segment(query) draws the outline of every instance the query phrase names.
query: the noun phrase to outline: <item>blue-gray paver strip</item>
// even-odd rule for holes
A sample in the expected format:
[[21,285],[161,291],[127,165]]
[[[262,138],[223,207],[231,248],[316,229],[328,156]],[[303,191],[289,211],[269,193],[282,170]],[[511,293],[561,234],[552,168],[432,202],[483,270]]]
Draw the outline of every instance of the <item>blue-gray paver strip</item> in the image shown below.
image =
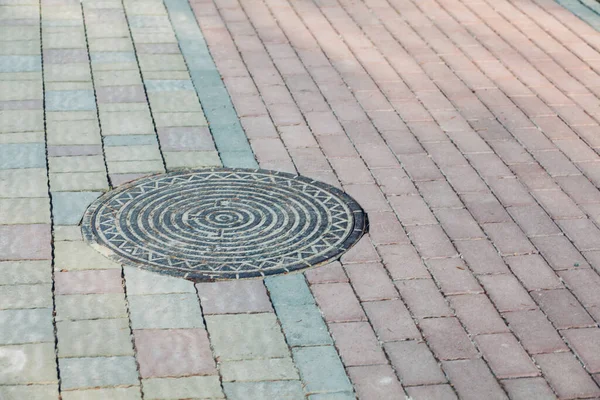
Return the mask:
[[[303,275],[299,274],[277,277],[271,277],[265,280],[275,311],[282,323],[284,333],[289,344],[293,346],[319,346],[311,347],[304,347],[302,351],[293,350],[293,355],[307,392],[343,392],[344,398],[354,398],[353,389],[340,358],[333,345],[333,341],[324,323]],[[206,117],[222,162],[225,167],[258,167],[251,148],[234,109],[229,96],[207,47],[188,2],[184,0],[165,0],[177,38]],[[297,306],[302,307],[302,312],[311,317],[308,322],[296,317]],[[224,384],[226,394],[233,393],[228,385]]]
[[586,22],[596,30],[600,31],[600,4],[593,0],[554,0],[558,3]]

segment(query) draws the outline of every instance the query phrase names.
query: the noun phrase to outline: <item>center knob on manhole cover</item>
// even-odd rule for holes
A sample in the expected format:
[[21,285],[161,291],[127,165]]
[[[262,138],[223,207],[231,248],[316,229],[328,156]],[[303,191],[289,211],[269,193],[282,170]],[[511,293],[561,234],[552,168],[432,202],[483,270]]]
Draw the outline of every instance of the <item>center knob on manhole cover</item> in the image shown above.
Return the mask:
[[85,239],[100,252],[119,262],[196,281],[260,277],[300,270],[323,264],[337,258],[359,240],[367,228],[366,214],[353,198],[332,186],[303,177],[274,171],[219,168],[177,172],[143,178],[107,193],[92,203],[84,215],[82,229]]

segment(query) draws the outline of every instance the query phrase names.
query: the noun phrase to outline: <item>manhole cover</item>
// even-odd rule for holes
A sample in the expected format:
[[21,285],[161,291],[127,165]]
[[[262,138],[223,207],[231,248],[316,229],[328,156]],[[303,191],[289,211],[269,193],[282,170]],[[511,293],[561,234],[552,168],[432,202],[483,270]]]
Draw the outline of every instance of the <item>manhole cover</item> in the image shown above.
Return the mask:
[[365,232],[367,225],[366,215],[356,201],[346,194],[332,186],[303,177],[273,171],[218,168],[214,169],[176,172],[143,178],[105,194],[94,202],[85,213],[82,226],[84,236],[97,250],[118,262],[197,281],[258,277],[300,270],[328,262],[338,257],[355,243]]

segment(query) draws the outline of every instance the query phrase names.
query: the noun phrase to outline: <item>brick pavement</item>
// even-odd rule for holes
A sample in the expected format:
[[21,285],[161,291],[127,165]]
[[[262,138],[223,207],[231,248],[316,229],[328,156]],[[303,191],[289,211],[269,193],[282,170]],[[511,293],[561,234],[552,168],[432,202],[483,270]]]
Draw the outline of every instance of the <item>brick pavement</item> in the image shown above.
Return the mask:
[[[86,400],[180,399],[184,398],[245,400],[286,399],[577,399],[600,398],[600,42],[598,6],[590,0],[393,0],[83,0],[0,0],[0,399]],[[143,175],[205,166],[258,167],[302,174],[340,187],[356,198],[369,214],[371,232],[337,262],[301,274],[257,280],[198,284],[118,265],[84,243],[78,228],[84,209],[103,192]]]

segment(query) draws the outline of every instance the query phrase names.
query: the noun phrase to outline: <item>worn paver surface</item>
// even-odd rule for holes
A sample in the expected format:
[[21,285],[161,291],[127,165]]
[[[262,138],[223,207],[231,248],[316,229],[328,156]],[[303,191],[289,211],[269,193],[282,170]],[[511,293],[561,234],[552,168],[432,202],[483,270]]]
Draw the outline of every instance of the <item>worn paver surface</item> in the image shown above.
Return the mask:
[[[600,31],[600,7],[593,0],[335,0],[15,0],[0,0],[0,400],[137,400],[146,399],[317,400],[600,399]],[[254,280],[199,284],[121,265],[101,255],[83,241],[79,225],[86,207],[103,193],[138,177],[182,169],[214,166],[260,168],[302,174],[346,190],[369,214],[370,232],[339,261],[304,273]]]

